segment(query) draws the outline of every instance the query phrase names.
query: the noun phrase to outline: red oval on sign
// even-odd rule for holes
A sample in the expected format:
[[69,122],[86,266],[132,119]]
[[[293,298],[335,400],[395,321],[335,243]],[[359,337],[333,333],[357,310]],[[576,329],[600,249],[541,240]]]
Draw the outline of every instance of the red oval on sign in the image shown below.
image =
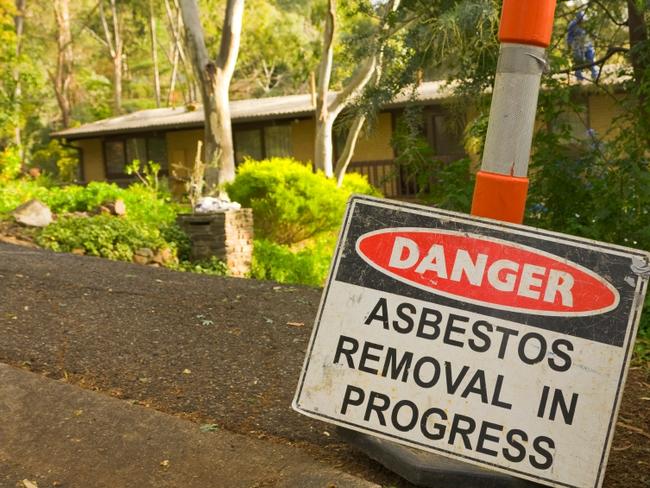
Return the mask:
[[371,266],[395,279],[439,295],[493,308],[542,315],[575,316],[600,314],[616,308],[620,295],[609,282],[586,268],[554,255],[530,247],[486,237],[449,231],[414,228],[395,228],[376,231],[361,236],[356,243],[357,253]]

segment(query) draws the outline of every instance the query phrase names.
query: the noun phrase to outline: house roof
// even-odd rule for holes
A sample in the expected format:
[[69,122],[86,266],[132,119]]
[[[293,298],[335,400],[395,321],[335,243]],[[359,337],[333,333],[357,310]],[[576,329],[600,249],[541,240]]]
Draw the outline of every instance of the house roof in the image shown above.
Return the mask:
[[[55,132],[51,136],[72,140],[115,134],[174,129],[202,128],[204,123],[204,115],[201,104],[190,107],[181,107],[150,109],[110,118]],[[230,101],[232,123],[241,123],[271,120],[279,120],[313,116],[315,110],[310,93],[284,96]],[[402,107],[414,103],[424,104],[451,97],[453,93],[454,84],[444,81],[430,81],[421,83],[417,89],[414,98],[410,88],[399,94],[391,102],[384,105],[385,109]],[[605,65],[601,71],[600,84],[619,85],[631,76],[628,71],[619,65]],[[580,86],[587,91],[593,88],[593,83],[587,80],[579,81],[575,80],[572,74],[552,75],[557,80]],[[330,97],[335,97],[337,93],[331,92]]]
[[[54,137],[76,139],[129,132],[137,132],[169,129],[198,128],[203,127],[204,119],[203,108],[199,105],[192,108],[182,107],[150,109],[110,118],[59,131],[52,134]],[[240,123],[270,120],[287,119],[312,116],[315,110],[310,93],[285,96],[230,101],[232,123]],[[448,83],[441,81],[423,82],[418,88],[415,95],[416,102],[425,103],[449,97],[452,91]],[[385,108],[401,107],[413,102],[412,93],[408,91],[400,94],[391,102],[385,105]],[[335,92],[330,94],[331,98],[336,96]]]

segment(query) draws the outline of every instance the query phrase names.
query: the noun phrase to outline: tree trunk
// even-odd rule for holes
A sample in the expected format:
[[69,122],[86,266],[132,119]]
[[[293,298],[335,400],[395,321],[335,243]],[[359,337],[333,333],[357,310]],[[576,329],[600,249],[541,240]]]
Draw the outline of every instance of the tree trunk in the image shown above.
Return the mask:
[[154,91],[156,106],[159,108],[161,104],[161,91],[159,70],[158,61],[156,27],[156,20],[153,2],[153,0],[149,0],[149,20],[150,34],[152,57],[154,85]]
[[243,15],[244,0],[228,0],[222,33],[219,54],[215,62],[210,59],[206,48],[196,0],[179,0],[186,32],[186,37],[197,79],[199,79],[205,119],[205,145],[204,158],[206,166],[206,185],[209,192],[219,190],[222,195],[224,190],[218,186],[233,180],[235,175],[235,165],[228,91],[234,70],[239,48]]
[[57,64],[56,73],[54,77],[54,89],[61,114],[62,127],[66,128],[70,127],[72,105],[71,96],[71,87],[73,76],[73,69],[74,57],[72,43],[72,38],[70,25],[69,0],[55,0],[53,5],[54,9],[57,28]]
[[333,143],[332,130],[334,121],[329,111],[328,95],[333,63],[333,47],[336,28],[336,0],[328,0],[328,8],[325,26],[322,55],[318,73],[318,79],[315,124],[316,125],[314,163],[315,168],[324,172],[326,177],[333,177]]
[[346,172],[355,150],[357,141],[366,120],[366,116],[362,114],[355,117],[355,118],[350,128],[343,151],[339,158],[335,167],[335,177],[337,181],[337,186],[341,186]]
[[112,19],[112,30],[109,26],[104,11],[104,0],[100,0],[99,7],[100,18],[104,32],[105,40],[113,66],[113,110],[116,115],[122,113],[122,86],[123,64],[123,57],[124,53],[123,46],[123,40],[121,34],[121,25],[116,4],[116,0],[110,0]]
[[[401,0],[390,0],[386,6],[385,13],[380,22],[377,45],[340,92],[332,100],[328,100],[330,80],[333,62],[333,46],[336,27],[336,5],[335,0],[328,0],[328,11],[326,21],[323,46],[323,52],[319,69],[316,114],[316,133],[314,161],[316,169],[322,170],[328,178],[335,176],[333,165],[333,137],[332,132],[335,121],[339,114],[355,100],[372,80],[378,78],[383,60],[384,43],[390,37],[388,16],[397,10]],[[337,162],[337,179],[342,179],[342,175],[346,170],[353,153],[357,138],[365,121],[365,117],[355,120],[347,141],[343,159]]]
[[[15,0],[16,13],[14,20],[15,24],[16,42],[15,55],[16,53],[16,66],[13,75],[15,83],[13,97],[16,113],[21,113],[22,84],[21,83],[21,74],[18,66],[20,65],[19,59],[22,52],[22,43],[24,28],[24,23],[26,4],[26,0]],[[21,123],[18,119],[14,129],[14,138],[21,162],[21,167],[24,171],[25,161],[24,149],[22,141]]]
[[648,40],[648,32],[643,13],[639,8],[635,0],[627,0],[628,10],[628,17],[629,37],[631,53],[631,60],[634,72],[635,80],[638,86],[643,82],[646,75],[645,71],[647,67],[646,62],[647,57],[643,55],[643,53],[639,51]]
[[645,139],[646,143],[650,144],[650,101],[644,88],[649,80],[650,70],[648,63],[648,55],[650,51],[648,44],[649,37],[648,32],[648,28],[645,22],[644,11],[639,8],[638,3],[634,0],[628,0],[628,21],[630,48],[630,56],[634,74],[634,79],[636,86],[636,105],[639,111],[637,117],[639,132]]

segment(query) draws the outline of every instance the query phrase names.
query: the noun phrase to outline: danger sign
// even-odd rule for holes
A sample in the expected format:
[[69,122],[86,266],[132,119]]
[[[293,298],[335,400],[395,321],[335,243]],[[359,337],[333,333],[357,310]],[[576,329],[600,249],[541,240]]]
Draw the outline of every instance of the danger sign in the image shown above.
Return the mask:
[[600,487],[647,283],[640,272],[650,261],[648,253],[530,228],[499,223],[420,206],[356,196],[349,203],[334,262],[323,297],[293,405],[301,413],[342,426],[549,485],[567,487]]

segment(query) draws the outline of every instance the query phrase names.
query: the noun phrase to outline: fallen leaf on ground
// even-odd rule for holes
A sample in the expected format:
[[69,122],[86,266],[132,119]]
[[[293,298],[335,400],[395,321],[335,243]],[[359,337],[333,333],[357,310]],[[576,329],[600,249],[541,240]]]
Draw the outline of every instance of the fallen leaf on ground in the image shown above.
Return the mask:
[[26,479],[23,479],[21,482],[24,488],[38,488],[38,486],[36,483]]
[[165,467],[163,468],[168,468],[170,465],[170,461],[168,460],[164,460],[160,462],[160,466]]
[[183,370],[182,373],[187,375],[191,374],[191,370],[186,368],[186,369]]
[[287,325],[297,327],[303,327],[305,325],[304,322],[287,322]]
[[216,424],[204,424],[200,426],[200,431],[203,432],[213,432],[218,430],[219,428],[220,427]]

